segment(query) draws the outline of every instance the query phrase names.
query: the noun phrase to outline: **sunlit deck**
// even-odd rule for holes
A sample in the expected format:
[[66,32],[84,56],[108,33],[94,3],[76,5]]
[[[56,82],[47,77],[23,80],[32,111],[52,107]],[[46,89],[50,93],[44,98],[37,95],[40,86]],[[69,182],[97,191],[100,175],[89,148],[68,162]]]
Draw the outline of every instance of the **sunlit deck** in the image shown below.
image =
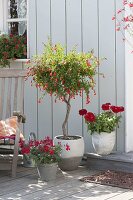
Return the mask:
[[83,166],[82,166],[77,170],[69,172],[62,172],[59,170],[57,175],[57,179],[53,181],[46,183],[48,182],[43,182],[38,179],[37,171],[35,169],[31,168],[18,167],[17,178],[15,179],[11,178],[8,173],[9,172],[4,172],[0,171],[0,200],[28,200],[37,199],[43,200],[41,199],[48,200],[55,200],[59,199],[70,200],[68,199],[77,200],[108,200],[106,199],[113,200],[120,200],[124,199],[129,200],[133,199],[133,191],[125,189],[121,189],[116,187],[105,186],[97,184],[80,182],[78,179],[83,176],[95,173],[97,172],[87,169]]

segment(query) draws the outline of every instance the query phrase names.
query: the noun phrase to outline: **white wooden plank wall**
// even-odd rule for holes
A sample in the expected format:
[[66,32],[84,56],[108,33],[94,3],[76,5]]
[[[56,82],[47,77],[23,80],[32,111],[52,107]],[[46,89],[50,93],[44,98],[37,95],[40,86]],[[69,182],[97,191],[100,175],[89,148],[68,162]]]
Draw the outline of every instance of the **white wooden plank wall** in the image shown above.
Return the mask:
[[[94,151],[91,142],[91,137],[88,135],[86,125],[82,119],[78,114],[78,110],[83,107],[88,109],[90,111],[97,113],[101,110],[100,106],[104,103],[109,102],[113,104],[124,105],[124,45],[120,33],[115,33],[115,23],[111,20],[115,10],[121,6],[122,2],[121,0],[112,0],[108,1],[104,0],[39,0],[31,0],[29,7],[29,16],[30,56],[41,53],[43,49],[43,45],[47,40],[48,36],[50,36],[53,43],[59,42],[66,46],[68,52],[76,44],[78,51],[82,51],[86,52],[94,48],[95,54],[99,57],[106,57],[108,61],[104,61],[98,70],[106,75],[104,80],[101,76],[96,78],[96,96],[91,95],[91,103],[87,106],[85,98],[77,97],[75,101],[72,101],[72,110],[68,125],[68,132],[71,134],[76,134],[83,135],[85,139],[86,151]],[[48,135],[52,137],[61,133],[61,127],[65,114],[65,105],[58,101],[56,104],[53,97],[46,96],[40,105],[37,101],[40,95],[39,91],[37,89],[30,86],[30,79],[25,86],[25,90],[24,111],[27,117],[27,122],[24,128],[27,137],[31,131],[36,132],[39,138],[41,138]],[[125,129],[124,120],[123,118],[119,130],[117,130],[117,144],[115,149],[119,151],[124,151],[124,131]],[[1,0],[0,1],[0,7],[1,5]]]
[[4,30],[3,17],[3,5],[2,0],[0,0],[0,12],[1,10],[0,15],[0,31]]

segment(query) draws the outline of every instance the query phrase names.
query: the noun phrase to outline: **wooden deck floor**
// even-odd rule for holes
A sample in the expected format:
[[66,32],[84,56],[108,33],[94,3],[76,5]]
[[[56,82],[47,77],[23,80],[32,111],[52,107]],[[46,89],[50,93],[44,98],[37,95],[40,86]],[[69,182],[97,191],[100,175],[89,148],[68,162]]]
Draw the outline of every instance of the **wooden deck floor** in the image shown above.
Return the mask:
[[46,183],[48,182],[43,182],[38,179],[37,173],[35,169],[19,167],[18,168],[17,178],[16,179],[12,179],[7,173],[8,172],[0,171],[0,200],[34,200],[32,199],[41,200],[56,200],[60,199],[65,200],[117,200],[129,200],[133,199],[133,191],[124,189],[116,188],[118,187],[103,186],[98,184],[88,183],[83,183],[78,180],[80,177],[91,174],[96,173],[96,171],[91,171],[83,166],[82,166],[78,168],[80,169],[70,172],[63,172],[59,171],[57,175],[57,179],[53,181]]

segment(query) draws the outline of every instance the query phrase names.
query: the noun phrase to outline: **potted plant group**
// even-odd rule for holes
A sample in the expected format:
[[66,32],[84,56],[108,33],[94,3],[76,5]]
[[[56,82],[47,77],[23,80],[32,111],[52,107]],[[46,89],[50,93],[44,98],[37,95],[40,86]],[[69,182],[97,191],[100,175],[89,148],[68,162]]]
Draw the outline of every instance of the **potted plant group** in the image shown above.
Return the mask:
[[[50,41],[44,46],[44,50],[42,55],[36,56],[28,63],[29,67],[28,71],[27,76],[32,76],[33,80],[32,84],[34,84],[42,91],[44,96],[47,93],[55,97],[55,102],[58,98],[62,102],[66,104],[66,112],[65,119],[62,125],[62,129],[63,135],[58,135],[60,136],[55,137],[54,142],[57,144],[61,142],[62,146],[61,159],[60,165],[61,169],[68,170],[72,170],[78,167],[79,164],[84,153],[84,144],[83,137],[79,136],[71,135],[68,134],[67,127],[68,120],[71,109],[71,100],[74,99],[78,95],[82,96],[83,92],[86,94],[86,103],[89,103],[89,93],[92,89],[94,91],[95,82],[94,77],[97,73],[96,67],[98,66],[99,62],[98,58],[94,56],[94,54],[92,51],[87,53],[77,53],[75,48],[70,51],[66,54],[66,49],[60,44],[52,45]],[[69,153],[65,151],[66,144],[70,149]]]
[[34,161],[35,165],[37,168],[40,179],[46,181],[54,180],[56,177],[57,169],[59,160],[60,160],[61,145],[60,144],[56,145],[53,144],[53,140],[48,137],[44,138],[46,139],[40,140],[29,140],[31,141],[27,144],[21,143],[21,152],[22,154],[27,156],[29,159]]
[[95,114],[91,112],[87,112],[87,111],[88,110],[84,109],[79,110],[79,114],[82,116],[84,116],[85,121],[87,125],[88,131],[92,136],[92,143],[95,150],[97,154],[103,155],[107,155],[111,153],[114,147],[115,143],[116,136],[115,131],[118,126],[119,128],[119,123],[122,116],[121,117],[121,112],[125,111],[124,110],[124,107],[120,106],[114,106],[109,103],[105,103],[107,104],[103,104],[102,107],[103,112],[99,113],[101,114],[95,115]]
[[10,62],[10,59],[13,60],[21,58],[26,58],[27,54],[27,41],[25,37],[23,36],[16,35],[10,34],[11,35],[5,34],[0,34],[0,67],[4,67],[9,66]]

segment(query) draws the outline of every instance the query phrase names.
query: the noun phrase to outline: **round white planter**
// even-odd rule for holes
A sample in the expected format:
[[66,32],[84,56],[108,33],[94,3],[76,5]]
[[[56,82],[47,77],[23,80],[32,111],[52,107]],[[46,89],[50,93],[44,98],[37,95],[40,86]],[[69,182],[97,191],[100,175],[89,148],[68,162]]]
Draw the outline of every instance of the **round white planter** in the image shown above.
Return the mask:
[[115,131],[114,131],[110,133],[102,132],[100,134],[96,133],[92,134],[92,143],[95,150],[97,154],[102,155],[107,155],[111,153],[114,147],[116,139],[116,136]]
[[[61,156],[61,161],[59,163],[59,167],[63,170],[75,170],[79,165],[83,156],[84,152],[84,140],[82,136],[77,136],[77,135],[73,137],[76,137],[76,139],[64,140],[66,139],[61,139],[62,137],[62,135],[61,135],[54,137],[54,144],[58,144],[60,143],[62,147]],[[71,147],[70,148],[70,150],[67,150],[67,146]],[[72,137],[74,136],[69,136]]]

